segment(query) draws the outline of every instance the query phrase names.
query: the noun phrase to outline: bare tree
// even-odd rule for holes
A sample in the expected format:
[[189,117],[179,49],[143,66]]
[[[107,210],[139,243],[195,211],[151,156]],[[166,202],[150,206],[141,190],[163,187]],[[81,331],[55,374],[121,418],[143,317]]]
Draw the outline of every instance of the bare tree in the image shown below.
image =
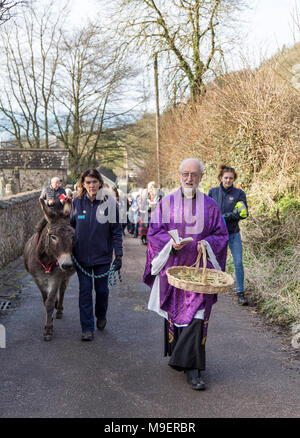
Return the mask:
[[26,0],[20,0],[16,1],[8,0],[0,0],[0,24],[2,24],[8,21],[14,15],[15,11],[15,7],[19,5],[24,5],[26,2]]
[[22,148],[26,144],[31,148],[49,147],[49,136],[50,122],[49,101],[52,94],[57,71],[58,60],[60,55],[60,44],[62,36],[60,25],[64,18],[62,12],[54,20],[51,9],[45,10],[40,16],[32,9],[23,12],[22,25],[16,21],[11,25],[2,27],[1,32],[3,40],[3,47],[5,58],[5,65],[2,69],[3,86],[0,96],[0,127],[14,138],[16,144]]
[[2,68],[2,90],[0,94],[0,127],[13,138],[18,147],[47,148],[51,146],[53,136],[59,141],[60,145],[69,150],[72,176],[76,176],[84,167],[96,164],[108,148],[118,156],[118,141],[111,141],[108,147],[102,140],[103,132],[112,125],[110,121],[117,115],[112,106],[115,102],[121,100],[124,82],[133,77],[135,73],[128,65],[119,50],[112,45],[111,40],[99,26],[90,23],[76,31],[71,32],[64,26],[66,14],[65,10],[54,13],[50,6],[41,13],[32,9],[24,15],[22,23],[15,23],[9,27],[3,26],[4,51],[6,64]]
[[[76,34],[69,38],[65,37],[59,69],[60,82],[56,81],[52,101],[52,109],[55,120],[55,124],[52,133],[58,136],[70,153],[71,167],[76,175],[85,167],[94,165],[104,153],[106,147],[102,140],[102,136],[107,128],[105,124],[109,118],[116,116],[110,112],[109,107],[114,99],[120,99],[120,90],[123,82],[134,74],[131,68],[127,67],[125,61],[118,51],[111,44],[110,38],[104,36],[103,29],[90,23],[87,27],[82,29]],[[109,149],[118,149],[117,142],[111,142]]]
[[175,94],[185,92],[187,87],[194,101],[202,94],[205,77],[218,68],[222,58],[226,39],[232,40],[231,26],[237,12],[241,10],[244,5],[244,0],[122,0],[117,4],[121,7],[118,22],[119,35],[125,35],[124,45],[129,46],[134,45],[135,48],[151,55],[158,52],[165,57],[164,69],[166,68],[169,82],[173,87]]

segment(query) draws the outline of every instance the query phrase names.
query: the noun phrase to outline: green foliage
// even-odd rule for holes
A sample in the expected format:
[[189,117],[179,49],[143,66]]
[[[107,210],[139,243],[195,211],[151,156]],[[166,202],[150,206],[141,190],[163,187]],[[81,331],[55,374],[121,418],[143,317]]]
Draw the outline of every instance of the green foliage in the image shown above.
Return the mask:
[[287,195],[282,195],[278,200],[276,204],[282,216],[287,216],[290,214],[294,214],[298,212],[299,214],[300,210],[300,194],[290,193],[285,194]]
[[234,268],[233,259],[230,252],[229,247],[228,250],[226,264],[226,272],[227,272],[233,276],[234,276]]
[[74,186],[78,180],[79,174],[76,178],[76,176],[72,176],[71,174],[67,176],[67,184],[73,185]]

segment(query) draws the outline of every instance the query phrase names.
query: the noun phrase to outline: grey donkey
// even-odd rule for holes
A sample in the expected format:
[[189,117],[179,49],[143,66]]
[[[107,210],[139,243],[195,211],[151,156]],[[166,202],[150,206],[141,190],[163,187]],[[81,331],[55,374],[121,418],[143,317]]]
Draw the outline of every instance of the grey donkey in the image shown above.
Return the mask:
[[53,334],[53,312],[56,307],[56,319],[62,319],[64,294],[68,284],[70,277],[75,271],[72,259],[72,243],[74,231],[70,224],[69,218],[72,204],[70,200],[66,200],[63,211],[59,212],[52,211],[45,203],[43,199],[39,199],[45,216],[41,220],[36,227],[36,231],[27,242],[24,249],[24,261],[26,270],[31,274],[42,295],[46,311],[46,321],[44,331],[44,341],[51,341]]

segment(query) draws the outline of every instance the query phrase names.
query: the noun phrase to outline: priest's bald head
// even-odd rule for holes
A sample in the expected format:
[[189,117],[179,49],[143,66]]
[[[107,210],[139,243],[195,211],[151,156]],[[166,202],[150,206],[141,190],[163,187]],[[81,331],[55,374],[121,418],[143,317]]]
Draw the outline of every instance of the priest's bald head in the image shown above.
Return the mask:
[[187,158],[182,161],[179,168],[179,173],[181,185],[184,193],[186,197],[190,197],[194,195],[198,187],[204,173],[204,167],[202,163],[198,159],[194,158]]

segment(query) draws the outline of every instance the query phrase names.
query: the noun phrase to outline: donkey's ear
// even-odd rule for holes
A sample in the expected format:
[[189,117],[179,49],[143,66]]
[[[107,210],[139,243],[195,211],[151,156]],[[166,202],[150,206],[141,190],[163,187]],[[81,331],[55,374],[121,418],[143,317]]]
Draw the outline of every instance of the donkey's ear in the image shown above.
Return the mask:
[[41,198],[39,198],[40,203],[43,211],[44,211],[45,216],[48,221],[51,221],[56,216],[55,212],[52,211],[47,205],[45,201]]
[[64,206],[63,211],[65,215],[66,216],[70,216],[71,211],[72,207],[72,200],[68,198],[67,198],[64,203]]

